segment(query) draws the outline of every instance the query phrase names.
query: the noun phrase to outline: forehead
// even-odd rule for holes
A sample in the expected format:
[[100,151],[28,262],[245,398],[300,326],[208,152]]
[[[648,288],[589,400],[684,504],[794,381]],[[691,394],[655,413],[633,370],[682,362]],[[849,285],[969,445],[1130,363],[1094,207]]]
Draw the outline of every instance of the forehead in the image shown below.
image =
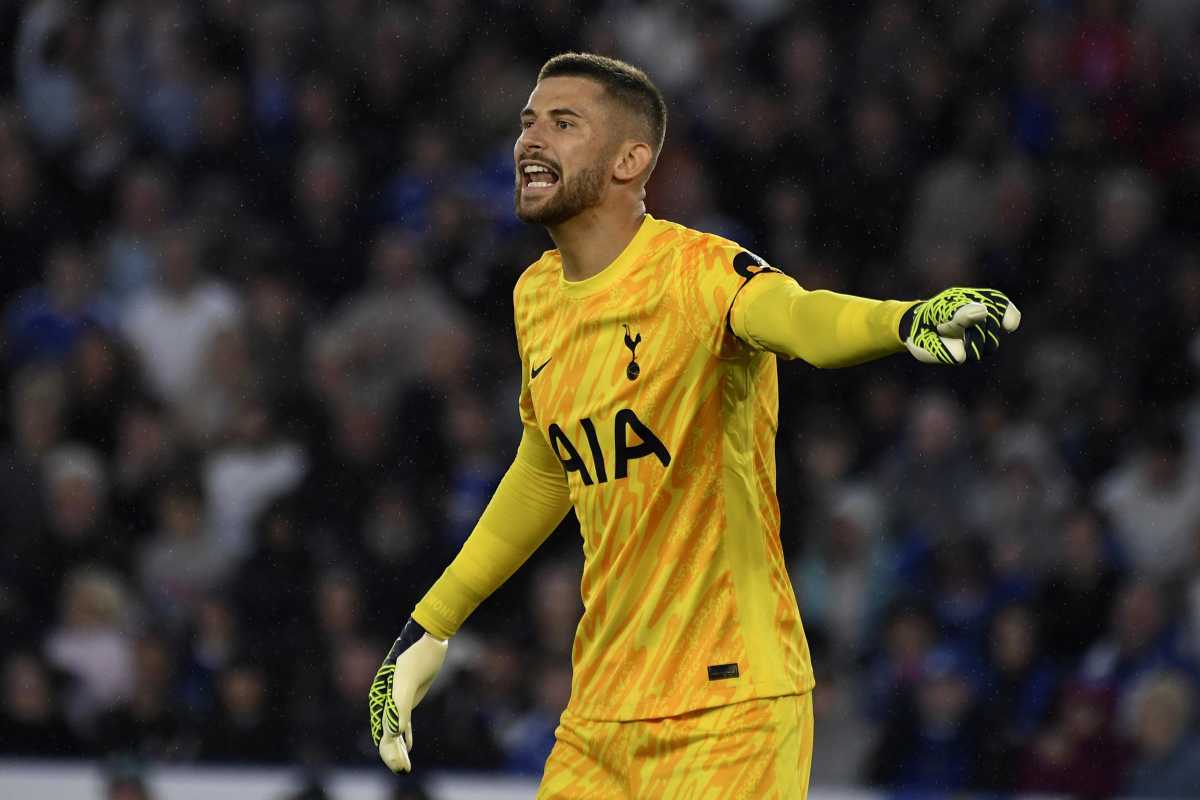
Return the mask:
[[536,84],[528,100],[524,110],[543,113],[553,109],[569,108],[585,115],[599,113],[605,98],[605,89],[600,83],[586,77],[570,76],[544,78]]

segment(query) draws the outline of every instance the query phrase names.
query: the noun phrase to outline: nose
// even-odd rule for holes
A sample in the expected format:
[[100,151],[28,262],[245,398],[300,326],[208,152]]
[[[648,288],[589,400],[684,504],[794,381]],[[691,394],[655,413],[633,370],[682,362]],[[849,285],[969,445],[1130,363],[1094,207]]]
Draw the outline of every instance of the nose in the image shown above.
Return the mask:
[[518,151],[525,155],[531,155],[543,149],[544,143],[539,124],[535,122],[523,129],[517,141]]

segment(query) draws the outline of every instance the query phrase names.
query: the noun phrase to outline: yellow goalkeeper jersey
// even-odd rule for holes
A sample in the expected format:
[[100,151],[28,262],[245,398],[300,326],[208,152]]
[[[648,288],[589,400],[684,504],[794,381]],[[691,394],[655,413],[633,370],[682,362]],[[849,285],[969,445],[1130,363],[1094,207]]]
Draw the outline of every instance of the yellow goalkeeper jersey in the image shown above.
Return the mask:
[[585,608],[574,643],[571,710],[580,717],[599,720],[628,720],[664,717],[745,700],[807,692],[814,686],[809,652],[781,547],[774,447],[778,416],[776,355],[750,347],[734,336],[733,299],[773,280],[754,278],[773,269],[732,241],[647,216],[624,252],[602,272],[579,283],[564,280],[559,252],[549,251],[523,273],[514,292],[517,338],[524,369],[520,407],[525,426],[538,429],[561,462],[582,533],[585,562],[581,589]]

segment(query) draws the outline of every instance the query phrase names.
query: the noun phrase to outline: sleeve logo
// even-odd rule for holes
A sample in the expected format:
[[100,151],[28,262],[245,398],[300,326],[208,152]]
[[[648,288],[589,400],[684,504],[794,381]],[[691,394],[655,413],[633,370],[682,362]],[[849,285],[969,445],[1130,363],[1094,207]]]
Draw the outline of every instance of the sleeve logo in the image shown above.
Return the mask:
[[781,272],[777,269],[768,264],[760,257],[750,251],[742,250],[733,259],[734,270],[740,275],[748,280],[763,272]]

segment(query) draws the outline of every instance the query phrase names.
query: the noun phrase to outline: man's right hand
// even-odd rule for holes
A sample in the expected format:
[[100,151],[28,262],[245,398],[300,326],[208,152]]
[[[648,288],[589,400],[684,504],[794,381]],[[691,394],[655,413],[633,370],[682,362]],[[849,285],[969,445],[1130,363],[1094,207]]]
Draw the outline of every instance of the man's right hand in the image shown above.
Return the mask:
[[376,674],[369,693],[369,707],[372,738],[385,764],[394,772],[409,772],[411,768],[410,754],[413,744],[411,716],[412,710],[424,697],[444,660],[448,645],[447,641],[434,638],[411,618],[393,645]]

